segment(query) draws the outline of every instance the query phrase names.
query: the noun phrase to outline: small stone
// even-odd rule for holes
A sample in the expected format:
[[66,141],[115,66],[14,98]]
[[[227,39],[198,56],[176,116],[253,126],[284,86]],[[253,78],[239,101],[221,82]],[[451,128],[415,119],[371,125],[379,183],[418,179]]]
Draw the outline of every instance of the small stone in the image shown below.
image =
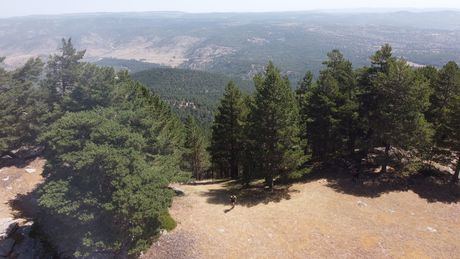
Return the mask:
[[36,169],[32,168],[25,168],[25,171],[30,174],[37,172],[36,171]]
[[428,226],[427,228],[427,232],[428,230],[429,232],[434,233],[438,231],[434,228]]
[[357,203],[358,206],[361,207],[367,207],[368,206],[367,203],[364,202],[359,200]]

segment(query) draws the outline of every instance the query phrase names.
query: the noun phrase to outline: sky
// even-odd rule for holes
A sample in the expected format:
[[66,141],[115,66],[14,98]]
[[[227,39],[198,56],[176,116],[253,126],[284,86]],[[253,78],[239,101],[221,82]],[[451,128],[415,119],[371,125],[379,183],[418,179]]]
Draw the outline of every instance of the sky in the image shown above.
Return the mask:
[[197,12],[251,12],[286,11],[327,10],[352,9],[410,9],[414,8],[421,9],[460,9],[460,0],[0,0],[0,17],[8,17],[30,15],[75,13],[104,12],[131,12],[154,11],[170,11]]

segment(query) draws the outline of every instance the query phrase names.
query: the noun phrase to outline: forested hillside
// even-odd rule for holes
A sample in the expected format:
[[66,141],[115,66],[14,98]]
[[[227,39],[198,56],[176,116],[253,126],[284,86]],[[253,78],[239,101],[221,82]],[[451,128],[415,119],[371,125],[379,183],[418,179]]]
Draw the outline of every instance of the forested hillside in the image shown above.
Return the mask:
[[209,126],[212,121],[214,113],[217,103],[224,91],[225,87],[229,81],[234,80],[236,84],[240,87],[242,91],[248,93],[253,91],[253,85],[251,81],[228,77],[228,76],[199,71],[168,68],[154,68],[132,74],[132,78],[146,85],[173,107],[173,108],[184,120],[187,116],[192,115],[202,123]]
[[117,71],[122,70],[126,70],[131,73],[134,73],[154,68],[161,67],[160,65],[152,63],[144,62],[132,59],[127,60],[127,59],[106,58],[102,58],[102,59],[95,62],[94,63],[94,64],[105,67],[112,67]]

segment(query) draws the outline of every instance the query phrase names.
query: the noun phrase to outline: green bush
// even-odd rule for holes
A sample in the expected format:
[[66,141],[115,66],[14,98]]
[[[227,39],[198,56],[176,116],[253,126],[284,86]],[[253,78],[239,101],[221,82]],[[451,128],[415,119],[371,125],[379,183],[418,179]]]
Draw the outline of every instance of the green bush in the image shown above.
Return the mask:
[[169,231],[174,230],[177,225],[176,221],[173,219],[167,211],[164,212],[159,215],[159,220],[161,224],[161,228],[166,230]]

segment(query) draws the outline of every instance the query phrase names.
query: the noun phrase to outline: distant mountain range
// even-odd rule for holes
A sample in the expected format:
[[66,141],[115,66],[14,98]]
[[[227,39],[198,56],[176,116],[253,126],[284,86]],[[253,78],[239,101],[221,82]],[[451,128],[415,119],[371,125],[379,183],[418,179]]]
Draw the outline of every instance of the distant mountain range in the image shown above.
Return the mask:
[[0,19],[0,56],[6,56],[5,64],[9,68],[14,68],[29,58],[35,56],[46,56],[56,51],[59,46],[61,38],[71,37],[77,48],[87,50],[86,60],[102,64],[127,68],[135,72],[145,69],[161,66],[200,70],[221,73],[234,77],[249,79],[256,73],[261,71],[268,61],[272,60],[294,81],[298,80],[307,69],[317,73],[320,69],[327,52],[335,48],[339,49],[357,66],[367,65],[369,56],[384,43],[390,43],[394,48],[396,54],[415,64],[440,66],[450,60],[460,62],[460,11],[404,12],[400,11],[387,13],[321,12],[249,13],[225,13],[193,14],[174,12],[77,14],[52,16],[34,16]]

